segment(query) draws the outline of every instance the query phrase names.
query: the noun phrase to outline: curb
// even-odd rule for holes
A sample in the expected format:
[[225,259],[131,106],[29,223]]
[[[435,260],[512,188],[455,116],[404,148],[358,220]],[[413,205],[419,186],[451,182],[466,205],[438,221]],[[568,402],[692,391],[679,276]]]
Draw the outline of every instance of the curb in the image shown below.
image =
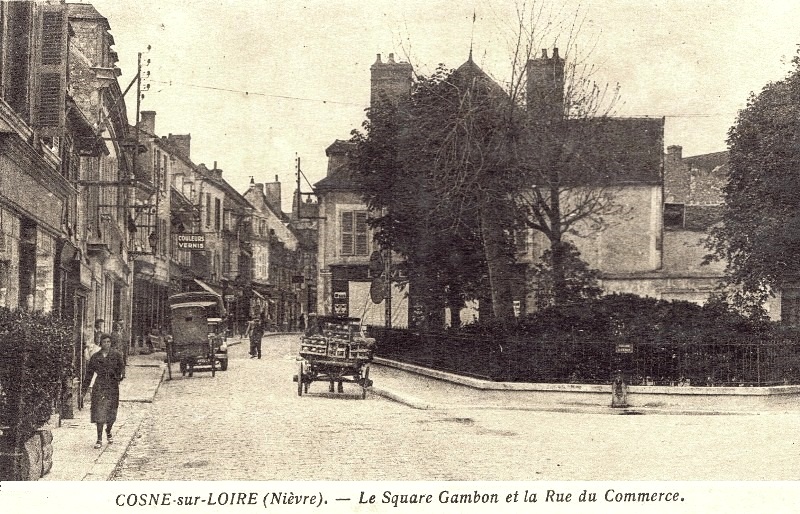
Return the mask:
[[438,410],[444,408],[430,404],[416,398],[397,393],[378,387],[373,386],[368,390],[377,395],[418,410]]
[[371,386],[370,391],[374,394],[418,410],[495,410],[584,414],[611,415],[672,415],[695,416],[751,416],[788,414],[792,411],[767,411],[761,412],[737,411],[660,409],[644,407],[634,407],[618,408],[595,406],[578,407],[537,405],[523,406],[512,406],[491,404],[487,405],[470,405],[458,404],[448,405],[429,403],[414,397],[379,387]]
[[[567,405],[563,404],[549,405],[544,404],[514,405],[487,404],[481,405],[431,403],[412,396],[381,387],[372,386],[371,390],[378,395],[415,409],[426,410],[495,410],[528,411],[582,414],[629,415],[673,415],[696,416],[721,415],[730,416],[742,415],[749,416],[797,413],[789,410],[766,411],[739,410],[668,408],[633,406],[620,408],[600,405]],[[559,385],[549,387],[538,384],[525,384],[515,387],[510,387],[482,380],[449,373],[381,358],[375,358],[375,364],[456,384],[480,390],[504,391],[509,392],[541,389],[546,390],[559,390],[564,388]],[[582,386],[591,391],[601,386]]]

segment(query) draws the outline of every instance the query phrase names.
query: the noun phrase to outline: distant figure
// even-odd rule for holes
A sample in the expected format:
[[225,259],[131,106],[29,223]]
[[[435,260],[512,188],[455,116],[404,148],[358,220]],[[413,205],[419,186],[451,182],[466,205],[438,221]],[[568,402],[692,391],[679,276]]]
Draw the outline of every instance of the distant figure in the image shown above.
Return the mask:
[[253,322],[250,334],[250,358],[256,358],[261,359],[261,341],[264,334],[264,321],[260,318],[255,318]]
[[243,339],[246,339],[250,337],[253,326],[253,325],[255,321],[254,319],[250,319],[247,323],[246,329],[243,335],[242,336]]
[[102,446],[102,436],[104,424],[108,445],[113,443],[112,427],[116,419],[119,401],[119,382],[123,379],[124,369],[123,357],[119,352],[111,348],[112,340],[110,334],[103,334],[100,338],[101,349],[92,356],[87,367],[84,381],[82,385],[81,399],[92,385],[91,402],[91,422],[96,424],[97,438],[94,448],[99,450]]
[[306,327],[305,322],[305,316],[302,312],[299,316],[299,324],[298,328],[299,330],[304,332]]
[[128,345],[123,330],[123,324],[122,320],[113,321],[112,327],[112,331],[110,335],[112,342],[112,348],[122,354],[124,365],[127,365]]
[[94,324],[94,342],[99,348],[100,342],[100,338],[104,333],[104,323],[105,323],[104,319],[97,319]]

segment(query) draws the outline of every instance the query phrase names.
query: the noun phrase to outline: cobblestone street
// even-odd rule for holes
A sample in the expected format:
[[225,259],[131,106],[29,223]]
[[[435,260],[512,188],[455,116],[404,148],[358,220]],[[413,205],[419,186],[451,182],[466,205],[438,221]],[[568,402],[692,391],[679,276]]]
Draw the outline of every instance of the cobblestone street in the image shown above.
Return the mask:
[[326,382],[313,382],[308,395],[298,396],[291,376],[296,373],[297,335],[264,337],[262,360],[248,359],[246,342],[230,347],[230,369],[212,376],[200,371],[191,378],[174,373],[175,379],[162,384],[150,414],[115,477],[119,480],[780,480],[796,479],[797,427],[800,415],[776,414],[725,416],[646,415],[632,416],[483,409],[417,410],[371,394],[361,401],[359,387],[345,383],[345,394],[328,394]]

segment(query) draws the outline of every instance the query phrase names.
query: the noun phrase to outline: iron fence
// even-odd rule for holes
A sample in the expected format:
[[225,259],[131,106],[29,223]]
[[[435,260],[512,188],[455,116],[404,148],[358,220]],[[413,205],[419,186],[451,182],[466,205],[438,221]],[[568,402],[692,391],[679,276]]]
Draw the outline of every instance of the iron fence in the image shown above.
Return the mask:
[[496,381],[547,383],[584,383],[609,384],[618,371],[624,374],[628,383],[633,385],[704,386],[758,386],[800,384],[800,339],[763,339],[750,342],[708,343],[701,341],[643,341],[631,342],[586,340],[568,336],[544,337],[540,339],[482,334],[425,333],[408,330],[371,327],[371,332],[377,343],[376,356],[449,372]]

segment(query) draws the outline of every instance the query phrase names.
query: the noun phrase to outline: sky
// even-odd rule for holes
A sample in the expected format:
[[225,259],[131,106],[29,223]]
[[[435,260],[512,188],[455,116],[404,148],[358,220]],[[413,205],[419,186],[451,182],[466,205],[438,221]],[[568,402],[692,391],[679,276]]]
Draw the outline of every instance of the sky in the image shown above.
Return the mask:
[[[418,74],[430,73],[440,62],[454,69],[466,61],[472,44],[474,61],[502,83],[509,75],[516,12],[525,0],[247,0],[95,0],[76,3],[92,3],[109,21],[122,74],[119,80],[123,90],[135,76],[140,51],[146,77],[141,110],[156,111],[156,134],[192,134],[191,159],[196,163],[217,164],[227,181],[241,193],[247,189],[251,175],[258,182],[282,181],[284,210],[288,211],[296,184],[295,161],[299,156],[303,172],[312,184],[326,176],[326,148],[336,139],[349,139],[351,130],[361,127],[369,101],[370,68],[379,54],[410,62]],[[665,117],[665,145],[682,145],[684,157],[725,150],[727,132],[752,93],[790,73],[800,40],[800,3],[795,0],[563,0],[557,3],[527,0],[527,5],[543,6],[546,20],[580,20],[577,35],[569,36],[571,22],[543,37],[541,48],[567,47],[597,68],[591,78],[600,84],[619,84],[620,96],[614,115]],[[135,91],[126,96],[130,120],[135,120]],[[311,191],[304,180],[302,191]]]

